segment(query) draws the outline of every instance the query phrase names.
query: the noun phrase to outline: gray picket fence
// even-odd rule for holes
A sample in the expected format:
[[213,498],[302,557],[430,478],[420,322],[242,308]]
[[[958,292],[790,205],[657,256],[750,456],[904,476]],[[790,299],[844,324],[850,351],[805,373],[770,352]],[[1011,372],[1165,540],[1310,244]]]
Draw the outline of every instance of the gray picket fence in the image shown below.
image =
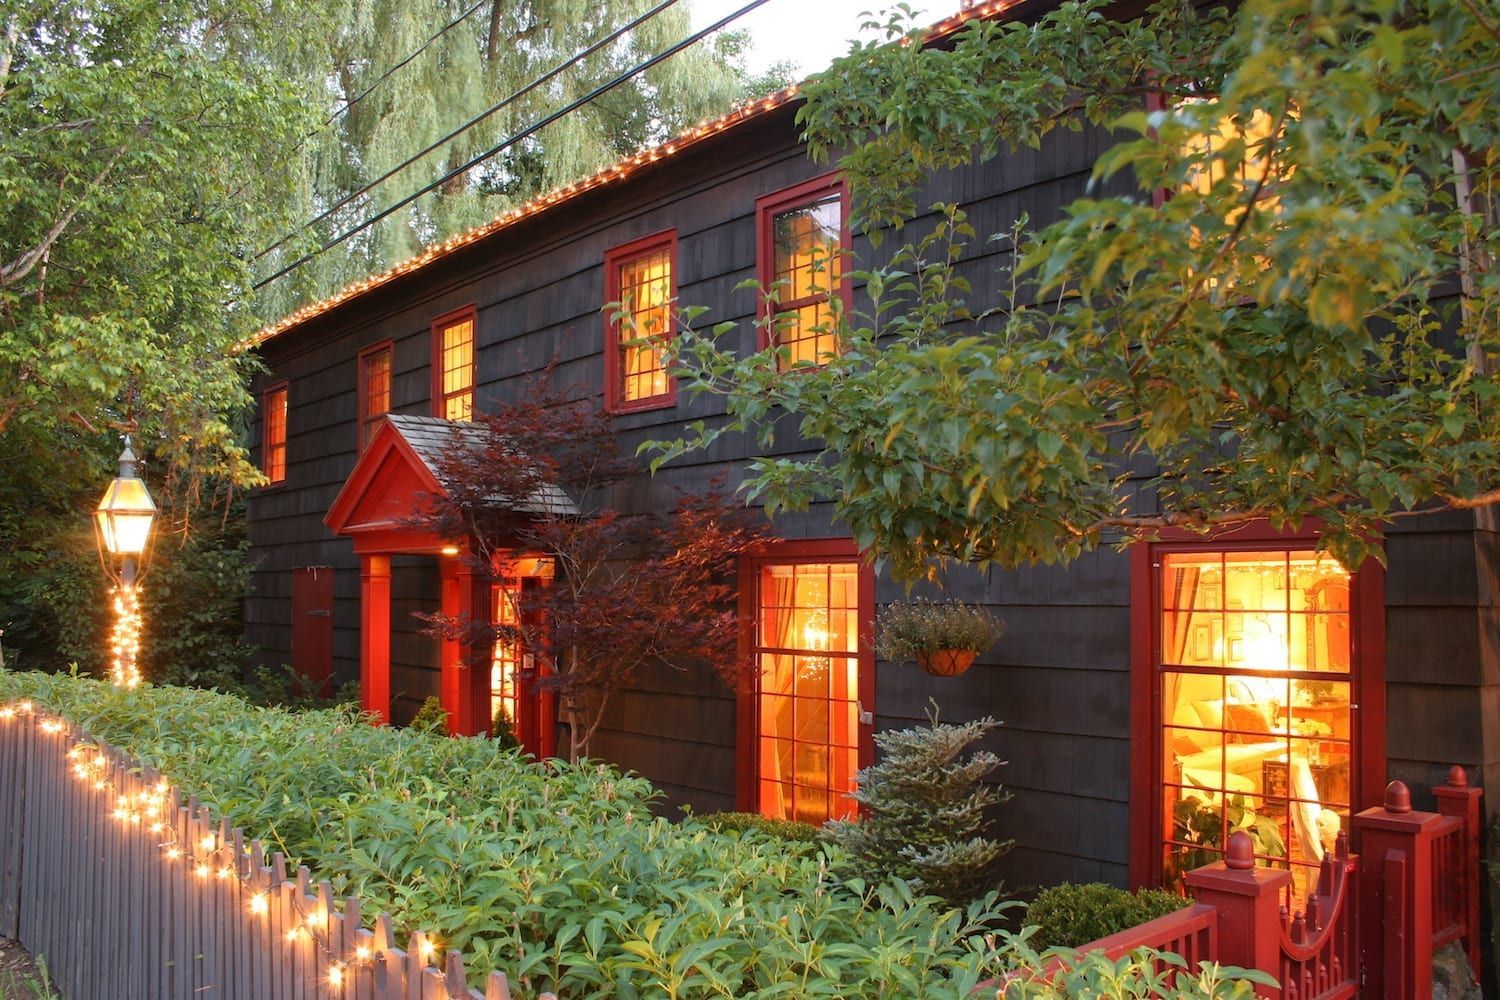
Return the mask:
[[24,702],[0,706],[0,937],[18,939],[31,953],[44,956],[53,980],[70,1000],[314,1000],[511,1000],[507,977],[492,971],[481,990],[468,985],[461,954],[448,950],[441,969],[434,965],[436,949],[422,932],[412,933],[405,948],[399,948],[389,917],[381,913],[366,928],[357,898],[336,899],[328,881],[315,882],[306,866],[289,876],[285,859],[210,814],[208,809],[123,753]]

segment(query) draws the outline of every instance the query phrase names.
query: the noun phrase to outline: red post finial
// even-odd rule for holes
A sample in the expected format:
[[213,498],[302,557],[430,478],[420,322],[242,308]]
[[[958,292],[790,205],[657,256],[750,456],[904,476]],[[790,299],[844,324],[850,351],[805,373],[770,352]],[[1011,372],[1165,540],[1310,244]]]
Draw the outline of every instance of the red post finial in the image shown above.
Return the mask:
[[1225,861],[1226,867],[1232,870],[1250,870],[1255,867],[1253,839],[1244,831],[1237,831],[1230,836],[1225,855]]
[[1386,787],[1384,807],[1389,813],[1404,814],[1412,812],[1410,789],[1406,784],[1399,780],[1393,780]]
[[1458,788],[1464,788],[1468,786],[1468,780],[1466,772],[1464,768],[1458,765],[1451,766],[1448,776],[1447,783],[1449,787]]

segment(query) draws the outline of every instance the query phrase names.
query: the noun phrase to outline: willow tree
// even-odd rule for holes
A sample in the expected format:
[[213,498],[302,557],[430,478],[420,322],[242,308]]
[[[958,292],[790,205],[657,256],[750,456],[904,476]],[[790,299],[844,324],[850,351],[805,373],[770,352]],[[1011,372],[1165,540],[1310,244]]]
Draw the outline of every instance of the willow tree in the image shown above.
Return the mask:
[[[692,34],[686,2],[664,10],[448,141],[440,140],[661,3],[652,0],[345,0],[329,9],[336,27],[309,82],[327,86],[327,124],[288,157],[302,171],[303,219],[328,216],[262,260],[262,274],[271,274],[572,102]],[[279,310],[410,257],[421,245],[476,225],[542,192],[565,184],[722,110],[780,78],[777,73],[754,79],[743,71],[744,34],[722,32],[659,63],[524,140],[439,185],[434,191],[267,286]],[[365,193],[349,197],[431,145],[433,150]]]
[[[1321,518],[1324,543],[1356,565],[1390,519],[1500,502],[1500,393],[1491,359],[1500,342],[1500,273],[1495,270],[1500,162],[1500,23],[1491,6],[1463,0],[1249,0],[1230,11],[1167,0],[1135,20],[1112,20],[1102,1],[1066,4],[1034,24],[972,22],[949,48],[889,43],[856,49],[810,88],[801,119],[814,154],[853,150],[840,161],[870,235],[904,241],[892,266],[864,274],[869,313],[840,317],[841,355],[789,379],[763,356],[739,359],[715,347],[714,331],[687,340],[680,362],[695,390],[725,393],[731,417],[663,448],[669,457],[734,427],[769,430],[783,407],[813,444],[811,457],[759,461],[748,484],[775,508],[827,498],[863,544],[912,577],[945,560],[1006,563],[1065,560],[1105,541],[1267,518],[1276,526]],[[1090,126],[1113,130],[1090,192],[1035,232],[1024,217],[998,239],[1004,268],[983,278],[998,288],[999,307],[980,313],[959,265],[978,236],[955,206],[936,206],[932,232],[906,232],[925,174],[1041,144],[1051,132]]]

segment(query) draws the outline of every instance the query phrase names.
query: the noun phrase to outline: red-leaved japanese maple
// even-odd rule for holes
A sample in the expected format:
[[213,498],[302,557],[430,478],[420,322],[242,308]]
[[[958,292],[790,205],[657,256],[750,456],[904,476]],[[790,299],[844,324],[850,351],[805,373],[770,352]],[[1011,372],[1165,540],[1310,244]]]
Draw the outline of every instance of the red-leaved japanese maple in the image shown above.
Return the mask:
[[472,426],[456,432],[437,464],[447,493],[430,498],[423,526],[447,538],[467,540],[474,565],[492,573],[516,557],[535,558],[552,569],[549,583],[520,590],[516,626],[427,615],[430,633],[463,641],[468,669],[484,669],[496,639],[518,639],[531,655],[521,679],[557,697],[559,716],[570,733],[569,759],[586,757],[612,697],[644,668],[655,664],[683,670],[708,665],[734,686],[745,682],[748,666],[738,651],[734,580],[736,558],[766,537],[761,522],[715,483],[701,494],[671,493],[651,509],[637,510],[643,498],[668,493],[647,477],[644,465],[622,451],[612,419],[593,399],[572,398],[539,380],[524,397],[475,418]]

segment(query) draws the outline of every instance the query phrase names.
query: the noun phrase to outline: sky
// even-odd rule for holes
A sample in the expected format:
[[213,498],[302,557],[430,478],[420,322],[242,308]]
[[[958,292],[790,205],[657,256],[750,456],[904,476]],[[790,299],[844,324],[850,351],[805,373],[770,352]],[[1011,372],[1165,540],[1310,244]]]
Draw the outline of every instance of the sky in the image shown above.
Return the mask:
[[[895,0],[771,0],[733,24],[751,31],[755,49],[749,61],[752,70],[759,70],[781,60],[790,60],[797,66],[793,77],[801,77],[823,68],[836,56],[845,52],[863,20],[861,12],[889,7]],[[707,25],[744,5],[747,0],[690,0],[694,29]],[[916,0],[911,6],[928,12],[919,20],[926,22],[957,9],[959,0]]]

